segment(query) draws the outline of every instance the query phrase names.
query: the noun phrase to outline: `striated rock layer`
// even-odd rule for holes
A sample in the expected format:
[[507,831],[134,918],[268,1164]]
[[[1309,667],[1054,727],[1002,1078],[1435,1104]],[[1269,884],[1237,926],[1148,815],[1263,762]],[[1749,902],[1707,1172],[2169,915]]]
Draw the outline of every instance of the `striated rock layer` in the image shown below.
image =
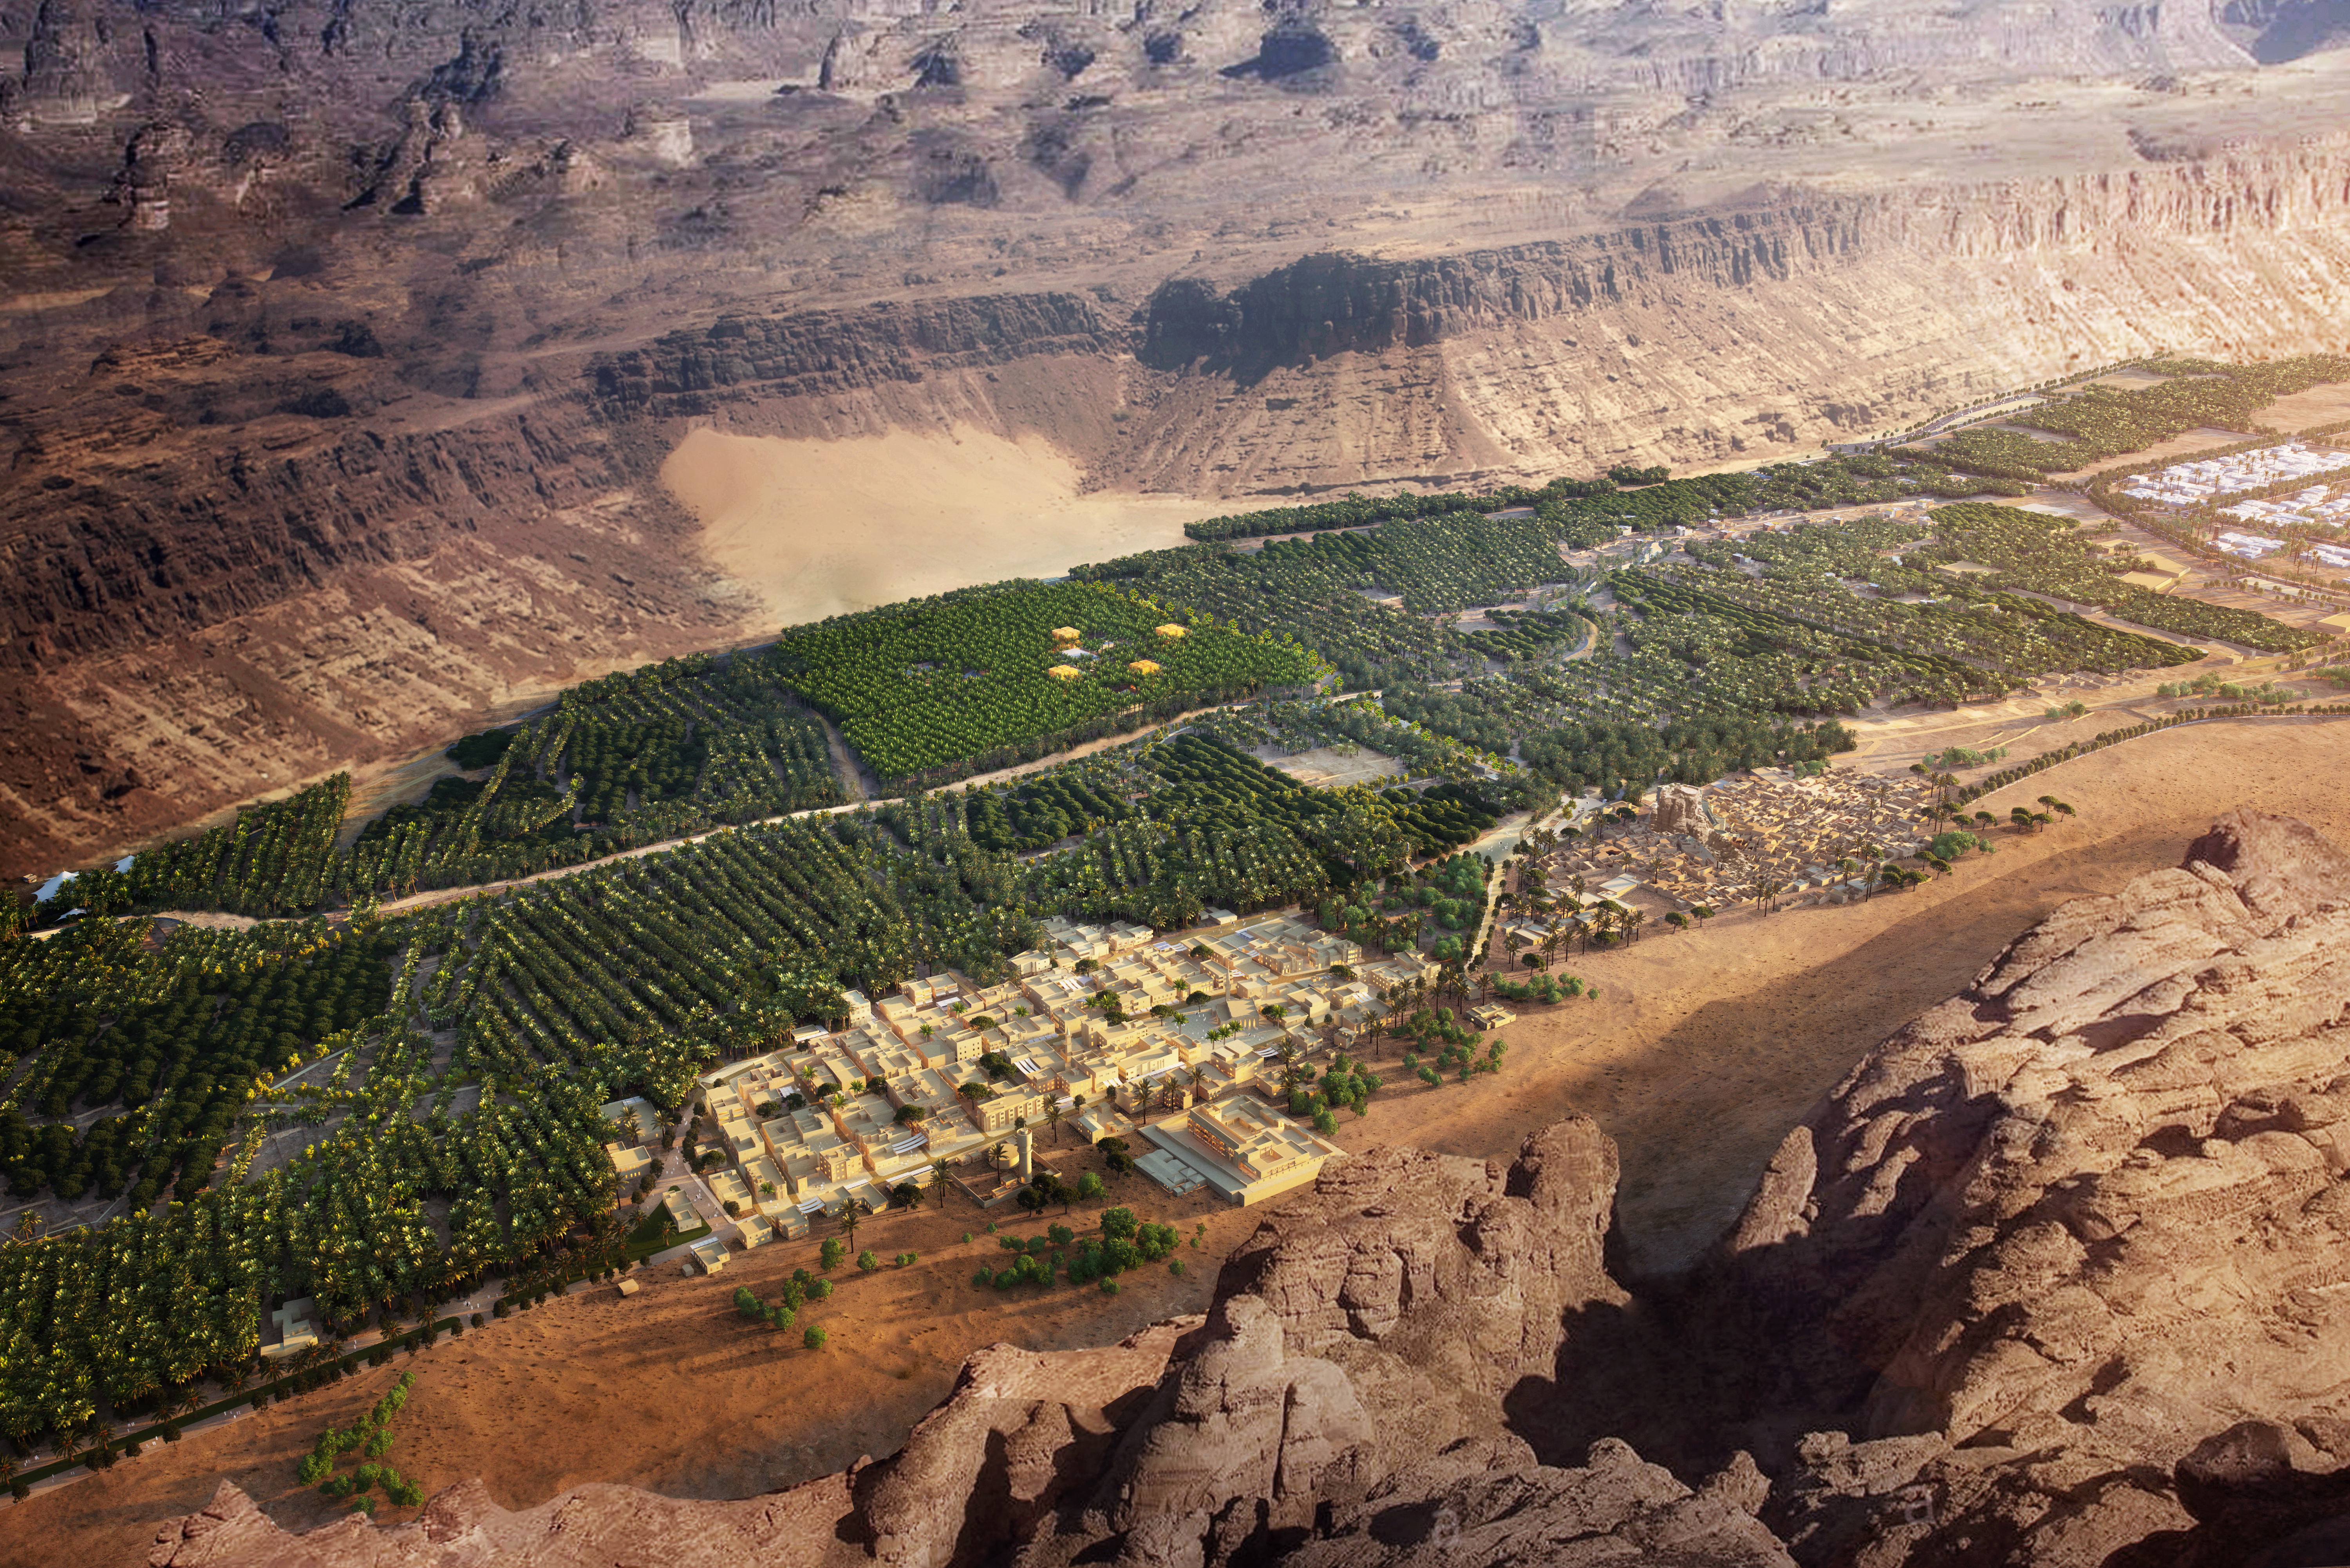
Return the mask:
[[1776,1343],[1815,1389],[1838,1389],[1857,1443],[1807,1438],[1783,1521],[1799,1553],[1824,1563],[2099,1563],[2136,1542],[2141,1563],[2233,1563],[2350,1502],[2350,858],[2296,821],[2238,814],[2190,846],[2181,867],[2141,877],[2118,895],[2070,903],[1991,962],[1964,993],[1922,1015],[1876,1050],[1787,1140],[1720,1262],[1720,1291],[1752,1311],[1748,1331]]
[[1112,1563],[1157,1568],[1382,1563],[1939,1564],[2282,1565],[2341,1561],[2350,1510],[2350,858],[2295,821],[2238,814],[2116,896],[2073,902],[2003,951],[1966,992],[1894,1033],[1789,1136],[1741,1221],[1693,1278],[1628,1293],[1605,1262],[1617,1168],[1609,1141],[1582,1118],[1535,1134],[1508,1164],[1388,1149],[1336,1165],[1228,1262],[1211,1311],[1099,1351],[984,1351],[897,1456],[765,1498],[706,1504],[595,1486],[512,1513],[466,1486],[438,1497],[416,1523],[380,1530],[354,1520],[298,1539],[276,1529],[233,1488],[159,1535],[153,1564],[320,1564],[733,1563],[771,1553],[813,1563]]

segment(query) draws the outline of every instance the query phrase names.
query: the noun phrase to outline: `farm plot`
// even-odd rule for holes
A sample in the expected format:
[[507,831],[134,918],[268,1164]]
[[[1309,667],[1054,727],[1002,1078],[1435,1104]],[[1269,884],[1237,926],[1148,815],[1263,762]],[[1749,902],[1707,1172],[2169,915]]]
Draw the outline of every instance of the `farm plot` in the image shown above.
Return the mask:
[[781,677],[837,722],[880,776],[896,784],[917,783],[959,764],[967,773],[1031,758],[1081,739],[1080,727],[1131,712],[1165,711],[1240,697],[1267,685],[1309,685],[1323,672],[1320,662],[1293,640],[1202,617],[1181,617],[1150,598],[1090,585],[1006,585],[795,628],[775,647]]
[[1962,503],[1934,511],[1937,536],[1926,558],[1981,563],[1996,568],[1984,586],[2017,588],[2097,607],[2123,620],[2184,636],[2223,639],[2269,652],[2293,651],[2324,640],[2323,633],[2290,627],[2257,612],[2212,604],[2180,594],[2158,592],[2125,580],[2130,562],[2094,553],[2071,520],[1990,504]]

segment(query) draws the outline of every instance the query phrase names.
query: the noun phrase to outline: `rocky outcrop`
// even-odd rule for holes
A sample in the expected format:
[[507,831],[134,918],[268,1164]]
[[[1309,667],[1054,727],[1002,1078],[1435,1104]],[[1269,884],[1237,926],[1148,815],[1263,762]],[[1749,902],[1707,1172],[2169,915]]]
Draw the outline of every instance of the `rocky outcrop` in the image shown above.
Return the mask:
[[611,414],[688,415],[705,411],[731,397],[798,397],[869,387],[886,381],[911,383],[955,369],[980,369],[1033,356],[1107,354],[1123,346],[1125,335],[1087,301],[1067,294],[996,296],[920,304],[887,305],[855,312],[815,311],[772,317],[730,316],[703,329],[670,333],[647,348],[598,358],[590,370],[596,397]]
[[1236,1563],[1453,1564],[1621,1563],[1787,1568],[1790,1561],[1757,1518],[1768,1483],[1742,1456],[1694,1489],[1615,1440],[1597,1444],[1575,1465],[1547,1467],[1505,1426],[1497,1392],[1554,1358],[1569,1312],[1625,1300],[1600,1258],[1614,1185],[1614,1151],[1592,1124],[1577,1119],[1536,1135],[1505,1165],[1389,1149],[1334,1167],[1312,1195],[1280,1210],[1229,1264],[1213,1310],[1105,1349],[1040,1355],[998,1346],[972,1358],[951,1396],[892,1458],[764,1499],[710,1505],[650,1499],[631,1511],[625,1488],[588,1487],[518,1514],[498,1509],[473,1487],[436,1498],[418,1522],[380,1532],[346,1524],[300,1539],[275,1531],[233,1487],[160,1534],[151,1563],[161,1568],[213,1565],[601,1563],[654,1549],[668,1563],[732,1565],[772,1552],[815,1565],[875,1562],[937,1568],[1008,1559],[1038,1568],[1110,1561],[1140,1568],[1221,1568]]
[[169,121],[144,126],[130,141],[110,197],[126,209],[125,226],[140,233],[160,233],[169,228],[171,221],[171,183],[190,152],[192,139],[186,128]]
[[1703,786],[1669,784],[1659,787],[1650,825],[1651,830],[1660,835],[1681,835],[1703,840],[1717,830],[1705,805]]
[[1744,1332],[1783,1345],[1813,1389],[1852,1408],[1852,1444],[1819,1442],[1800,1456],[1787,1506],[1798,1551],[1835,1562],[2089,1562],[2155,1534],[2196,1545],[2198,1562],[2228,1562],[2350,1503],[2350,1402],[2311,1367],[2350,1365],[2350,859],[2297,822],[2239,814],[2189,846],[2183,867],[2142,877],[2119,894],[2070,903],[1991,962],[1966,992],[1916,1020],[1867,1058],[1789,1140],[1726,1250],[1721,1291],[1754,1313]]

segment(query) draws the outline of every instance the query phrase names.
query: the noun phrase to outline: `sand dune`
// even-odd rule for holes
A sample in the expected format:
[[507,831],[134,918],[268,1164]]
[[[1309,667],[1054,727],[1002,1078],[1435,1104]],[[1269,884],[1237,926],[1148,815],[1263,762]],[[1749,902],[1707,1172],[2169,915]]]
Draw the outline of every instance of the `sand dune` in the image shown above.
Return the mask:
[[759,595],[770,615],[785,625],[1010,576],[1057,576],[1075,565],[1182,543],[1182,523],[1229,509],[1228,504],[1130,493],[1079,493],[1079,470],[1042,440],[1014,441],[967,428],[950,434],[894,431],[885,435],[830,441],[736,435],[699,428],[681,441],[661,468],[661,482],[703,523],[702,547],[723,572]]

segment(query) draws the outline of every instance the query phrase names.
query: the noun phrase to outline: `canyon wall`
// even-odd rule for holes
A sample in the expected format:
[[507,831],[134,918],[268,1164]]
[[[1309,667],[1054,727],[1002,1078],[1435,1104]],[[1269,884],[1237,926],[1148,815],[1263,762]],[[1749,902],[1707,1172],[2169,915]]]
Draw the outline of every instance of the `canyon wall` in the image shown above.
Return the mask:
[[[2341,137],[2096,175],[1863,194],[1776,189],[1724,209],[1523,244],[1408,259],[1315,253],[1224,288],[1179,275],[1128,304],[1074,290],[885,300],[850,309],[743,308],[613,348],[525,348],[515,326],[493,325],[464,385],[447,384],[452,343],[412,317],[357,330],[359,305],[311,276],[227,281],[169,320],[211,330],[106,352],[12,427],[14,483],[0,504],[2,678],[18,722],[0,765],[1,850],[16,872],[127,842],[259,788],[422,744],[575,673],[759,632],[693,555],[692,524],[660,491],[658,462],[691,422],[800,437],[965,426],[1054,441],[1099,486],[1245,496],[1406,479],[1457,483],[1591,472],[1631,457],[1682,464],[1763,460],[1880,429],[1987,389],[2165,346],[2248,356],[2338,347],[2350,305],[2350,146]],[[213,680],[199,644],[247,648],[236,682]]]
[[[2162,346],[2244,357],[2337,347],[2350,284],[2350,163],[2332,106],[2350,87],[2324,56],[2263,76],[2189,13],[2002,12],[1969,29],[1890,11],[1862,28],[1791,10],[1693,19],[1579,9],[1534,24],[1507,7],[1202,7],[1178,17],[987,5],[942,20],[909,6],[588,6],[529,15],[454,3],[393,15],[358,0],[302,19],[52,0],[0,19],[27,73],[0,72],[1,255],[16,287],[0,316],[0,871],[19,876],[118,852],[263,789],[412,752],[603,669],[764,633],[749,596],[718,576],[657,473],[689,425],[798,438],[975,428],[1057,446],[1088,485],[1231,498],[1406,481],[1469,485],[1659,460],[1682,467],[1783,458],[2002,387]],[[2224,67],[2195,79],[2006,103],[2022,60],[2103,71]],[[1960,178],[1982,159],[1944,139],[1998,135],[2013,178]],[[1859,85],[1835,97],[1756,86],[1825,76]],[[1931,56],[1958,88],[1900,75]]]
[[2350,1532],[2350,857],[2293,820],[2235,813],[2188,847],[2182,866],[2063,908],[1998,956],[1966,992],[1894,1033],[1792,1132],[1738,1226],[1690,1277],[1627,1288],[1607,1268],[1615,1150],[1581,1118],[1537,1133],[1507,1162],[1381,1150],[1336,1164],[1227,1262],[1211,1311],[1099,1351],[983,1351],[897,1455],[764,1499],[692,1504],[600,1486],[508,1512],[469,1485],[435,1498],[417,1522],[380,1530],[356,1519],[303,1538],[282,1532],[232,1488],[159,1535],[152,1564],[588,1563],[653,1552],[687,1565],[769,1552],[811,1563],[1164,1566],[1644,1563],[1892,1568],[1898,1564],[2258,1565],[2335,1562]]

